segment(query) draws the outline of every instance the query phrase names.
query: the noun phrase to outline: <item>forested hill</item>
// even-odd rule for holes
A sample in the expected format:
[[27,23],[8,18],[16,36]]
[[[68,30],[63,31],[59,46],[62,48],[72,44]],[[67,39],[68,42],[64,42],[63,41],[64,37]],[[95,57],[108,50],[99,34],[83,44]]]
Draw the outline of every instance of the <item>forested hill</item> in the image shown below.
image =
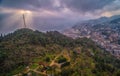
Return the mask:
[[[52,31],[44,33],[38,31],[34,31],[30,29],[25,29],[19,29],[14,32],[4,36],[1,35],[0,40],[0,76],[10,76],[19,74],[23,76],[29,74],[27,73],[31,73],[32,76],[41,76],[43,73],[43,76],[45,75],[49,75],[60,76],[58,75],[65,76],[110,76],[120,76],[120,61],[109,53],[99,48],[92,40],[85,38],[74,39],[67,37],[56,31]],[[44,67],[40,67],[40,62],[47,64]],[[26,71],[26,67],[28,67],[29,65],[29,70]],[[54,66],[53,65],[57,64],[55,68]],[[49,68],[53,68],[54,67],[54,69],[51,69]],[[37,67],[37,71],[36,69]],[[51,73],[52,71],[52,75]]]

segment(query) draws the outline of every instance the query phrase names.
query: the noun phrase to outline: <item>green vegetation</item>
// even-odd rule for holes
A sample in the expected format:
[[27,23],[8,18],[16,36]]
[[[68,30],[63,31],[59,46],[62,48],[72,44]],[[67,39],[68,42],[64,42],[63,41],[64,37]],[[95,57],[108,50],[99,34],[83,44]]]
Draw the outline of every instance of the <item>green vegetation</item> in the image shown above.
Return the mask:
[[105,51],[97,46],[92,40],[85,38],[72,39],[63,35],[60,33],[56,31],[52,31],[45,33],[44,33],[37,31],[33,31],[29,29],[19,29],[13,33],[7,34],[9,35],[1,36],[0,39],[0,76],[10,76],[18,74],[20,74],[23,76],[30,74],[33,76],[43,76],[47,75],[62,76],[119,76],[120,74],[120,60],[110,54],[109,52]]
[[39,65],[35,63],[31,65],[30,68],[33,69],[37,68]]
[[56,61],[58,63],[62,63],[67,61],[67,59],[61,55],[61,56],[58,57]]

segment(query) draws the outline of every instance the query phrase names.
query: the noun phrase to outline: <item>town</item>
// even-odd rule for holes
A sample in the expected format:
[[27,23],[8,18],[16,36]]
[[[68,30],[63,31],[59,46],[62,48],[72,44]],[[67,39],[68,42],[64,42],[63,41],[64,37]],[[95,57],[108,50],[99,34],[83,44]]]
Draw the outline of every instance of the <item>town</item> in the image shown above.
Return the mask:
[[76,38],[85,38],[83,37],[89,38],[91,39],[99,45],[99,46],[107,51],[108,51],[112,54],[119,58],[120,56],[120,47],[119,43],[120,39],[119,22],[117,23],[107,23],[97,24],[91,23],[93,24],[87,23],[85,23],[79,24],[68,30],[64,32],[64,34],[75,39]]

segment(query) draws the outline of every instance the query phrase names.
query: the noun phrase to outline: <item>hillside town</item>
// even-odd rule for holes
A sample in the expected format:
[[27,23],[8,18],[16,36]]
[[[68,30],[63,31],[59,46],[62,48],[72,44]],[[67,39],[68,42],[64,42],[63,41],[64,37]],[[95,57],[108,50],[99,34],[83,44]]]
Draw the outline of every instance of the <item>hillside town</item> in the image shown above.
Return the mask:
[[64,35],[66,35],[75,39],[76,38],[85,38],[83,37],[89,38],[91,39],[99,45],[99,46],[107,51],[109,51],[109,52],[117,57],[120,57],[120,44],[119,46],[120,42],[119,44],[120,36],[119,27],[119,23],[109,23],[105,24],[107,23],[97,24],[92,23],[92,24],[87,23],[83,23],[78,25],[77,25],[70,29],[64,32]]

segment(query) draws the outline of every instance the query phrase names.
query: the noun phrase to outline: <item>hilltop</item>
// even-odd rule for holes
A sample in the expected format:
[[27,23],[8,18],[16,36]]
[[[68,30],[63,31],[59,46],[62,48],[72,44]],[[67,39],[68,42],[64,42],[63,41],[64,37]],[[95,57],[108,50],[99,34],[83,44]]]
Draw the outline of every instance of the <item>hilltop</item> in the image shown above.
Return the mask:
[[14,32],[4,36],[1,35],[0,40],[0,67],[0,75],[3,76],[13,76],[11,75],[24,76],[28,75],[37,76],[43,76],[47,75],[62,76],[106,76],[119,76],[120,74],[120,60],[115,57],[108,52],[102,49],[95,43],[90,39],[86,38],[81,38],[73,39],[62,34],[56,31],[51,31],[44,33],[41,32],[36,30],[37,31],[34,31],[30,29],[24,28],[26,29],[19,29]]

